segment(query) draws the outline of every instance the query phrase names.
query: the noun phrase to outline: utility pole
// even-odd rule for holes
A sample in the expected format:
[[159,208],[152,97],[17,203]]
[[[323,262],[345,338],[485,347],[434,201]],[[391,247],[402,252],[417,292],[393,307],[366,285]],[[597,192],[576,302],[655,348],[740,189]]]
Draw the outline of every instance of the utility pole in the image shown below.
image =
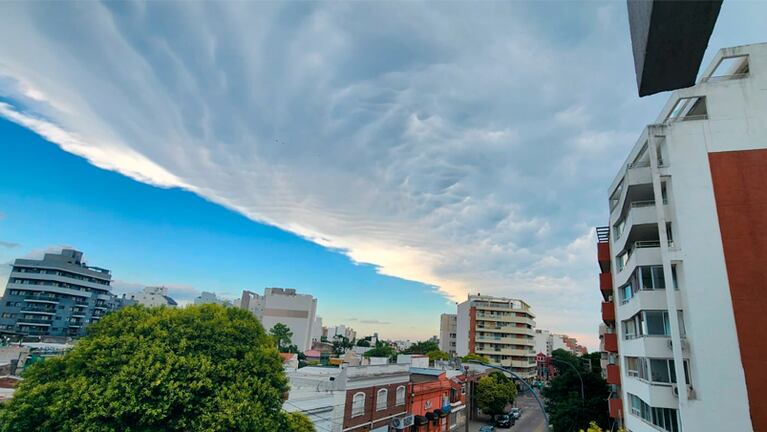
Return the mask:
[[465,432],[469,432],[469,421],[471,410],[470,412],[471,406],[471,387],[469,379],[469,366],[464,364],[464,372],[466,391],[465,398],[466,402],[465,407]]

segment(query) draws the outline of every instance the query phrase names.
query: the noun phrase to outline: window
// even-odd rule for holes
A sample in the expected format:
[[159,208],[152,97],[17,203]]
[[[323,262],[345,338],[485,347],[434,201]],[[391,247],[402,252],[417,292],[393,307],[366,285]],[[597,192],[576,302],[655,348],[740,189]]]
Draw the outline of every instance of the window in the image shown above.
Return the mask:
[[707,109],[705,96],[698,96],[692,97],[681,98],[678,100],[669,114],[666,118],[665,123],[670,123],[680,121],[707,119]]
[[365,410],[365,393],[359,392],[353,396],[352,405],[351,417],[355,417],[363,415]]
[[650,359],[651,381],[661,383],[669,383],[676,382],[674,371],[674,361],[667,359]]
[[398,386],[396,390],[396,394],[395,405],[399,406],[405,404],[406,394],[406,390],[405,386]]
[[376,406],[376,410],[379,411],[387,409],[388,403],[388,390],[386,389],[381,389],[377,391]]
[[668,432],[680,432],[678,424],[677,411],[669,408],[659,408],[651,407],[637,396],[629,393],[630,407],[632,414]]
[[646,329],[646,334],[653,336],[670,336],[670,328],[667,311],[645,311]]
[[628,302],[633,296],[633,289],[631,283],[628,284],[623,286],[619,288],[619,291],[621,299],[621,303],[624,304]]
[[641,285],[642,289],[650,290],[657,289],[665,289],[665,282],[663,268],[662,266],[651,266],[649,267],[640,267],[639,269]]

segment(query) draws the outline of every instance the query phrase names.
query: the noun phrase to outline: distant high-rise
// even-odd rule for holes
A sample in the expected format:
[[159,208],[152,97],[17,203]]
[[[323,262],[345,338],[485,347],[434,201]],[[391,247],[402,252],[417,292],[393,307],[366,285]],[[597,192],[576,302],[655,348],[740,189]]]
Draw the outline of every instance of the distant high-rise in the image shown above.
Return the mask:
[[462,356],[472,353],[488,357],[492,364],[508,367],[523,378],[531,378],[536,375],[535,344],[534,340],[535,330],[534,316],[529,305],[522,300],[479,295],[469,295],[467,300],[457,306],[457,328],[456,349],[457,355]]
[[263,297],[251,291],[244,291],[241,298],[240,307],[250,311],[259,319],[267,332],[277,323],[282,323],[289,327],[293,334],[292,343],[297,346],[299,350],[304,351],[310,349],[312,345],[312,340],[318,336],[321,337],[321,320],[318,324],[316,313],[317,300],[310,295],[298,294],[295,289],[281,288],[266,288]]
[[176,307],[177,303],[175,300],[168,296],[168,291],[167,287],[145,287],[142,292],[131,294],[130,296],[130,300],[134,300],[138,303],[145,306],[150,307],[164,306],[171,307]]
[[456,355],[456,344],[457,322],[457,314],[441,314],[440,319],[440,324],[439,347],[441,351],[448,353],[451,357]]
[[4,294],[0,303],[0,333],[17,335],[52,336],[74,337],[82,335],[87,324],[98,321],[105,313],[115,307],[115,297],[111,292],[111,271],[101,268],[88,266],[82,260],[82,252],[70,249],[64,249],[59,253],[46,253],[42,260],[26,259],[15,259]]

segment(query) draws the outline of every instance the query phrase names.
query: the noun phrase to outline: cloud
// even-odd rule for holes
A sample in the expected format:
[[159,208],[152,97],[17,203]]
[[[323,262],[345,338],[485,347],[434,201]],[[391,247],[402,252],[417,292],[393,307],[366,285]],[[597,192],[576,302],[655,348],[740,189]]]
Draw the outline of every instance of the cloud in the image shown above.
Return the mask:
[[453,301],[463,299],[468,291],[526,298],[537,311],[539,326],[596,335],[599,299],[592,228],[607,221],[605,189],[635,138],[663,101],[658,98],[637,100],[624,4],[452,3],[201,3],[180,5],[165,3],[42,4],[31,2],[4,4],[0,22],[0,73],[0,114],[99,166],[157,186],[184,188],[260,222],[269,223],[346,254],[357,262],[375,264],[381,273],[423,282]]
[[0,247],[2,247],[10,249],[19,247],[20,245],[19,243],[11,242],[4,241],[0,240]]
[[352,318],[348,318],[347,321],[360,322],[358,323],[367,324],[388,325],[392,324],[391,322],[378,320],[376,319],[366,319]]

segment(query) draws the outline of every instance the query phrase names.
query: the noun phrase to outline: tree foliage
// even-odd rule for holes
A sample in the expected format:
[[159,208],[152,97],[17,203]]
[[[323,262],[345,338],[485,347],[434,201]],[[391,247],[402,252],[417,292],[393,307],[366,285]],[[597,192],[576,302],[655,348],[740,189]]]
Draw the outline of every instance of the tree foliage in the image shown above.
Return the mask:
[[[604,429],[599,426],[595,421],[591,421],[589,424],[588,429],[584,430],[585,429],[580,429],[579,432],[607,432],[611,429]],[[621,428],[620,428],[616,431],[619,432],[625,432],[625,429]]]
[[503,414],[507,405],[512,403],[516,397],[517,393],[517,387],[513,380],[507,377],[502,372],[493,372],[479,379],[476,392],[476,400],[477,406],[483,413],[494,416]]
[[420,341],[414,344],[401,352],[404,354],[426,354],[432,351],[438,351],[439,347],[437,342],[430,340],[425,341]]
[[470,353],[465,356],[462,357],[462,361],[465,362],[469,362],[473,361],[478,362],[485,364],[487,364],[491,361],[488,357],[481,355],[473,353]]
[[430,360],[431,361],[446,360],[444,361],[449,360],[449,354],[445,352],[438,350],[434,350],[426,353]]
[[131,306],[107,315],[89,327],[86,335],[66,354],[34,364],[27,369],[13,399],[0,408],[0,432],[45,431],[77,432],[188,431],[313,431],[311,424],[282,410],[282,403],[288,387],[281,360],[273,342],[253,315],[242,309],[207,304],[178,309]]
[[367,351],[364,354],[365,357],[391,357],[395,354],[393,348],[389,345],[381,341],[378,341],[373,349]]
[[370,341],[365,339],[361,339],[356,342],[356,346],[363,347],[370,347]]
[[282,323],[276,323],[269,331],[270,336],[274,339],[275,343],[280,351],[281,352],[291,352],[290,350],[292,342],[293,333],[288,326]]
[[[608,406],[606,401],[609,395],[609,390],[606,382],[601,375],[601,369],[595,367],[593,359],[589,370],[588,356],[579,357],[567,351],[559,349],[552,353],[554,364],[557,368],[557,376],[551,380],[550,385],[543,389],[542,394],[547,400],[547,410],[555,432],[584,429],[588,430],[590,424],[593,420],[599,427],[609,428],[609,419]],[[578,372],[583,380],[585,400],[581,399],[581,381]]]

